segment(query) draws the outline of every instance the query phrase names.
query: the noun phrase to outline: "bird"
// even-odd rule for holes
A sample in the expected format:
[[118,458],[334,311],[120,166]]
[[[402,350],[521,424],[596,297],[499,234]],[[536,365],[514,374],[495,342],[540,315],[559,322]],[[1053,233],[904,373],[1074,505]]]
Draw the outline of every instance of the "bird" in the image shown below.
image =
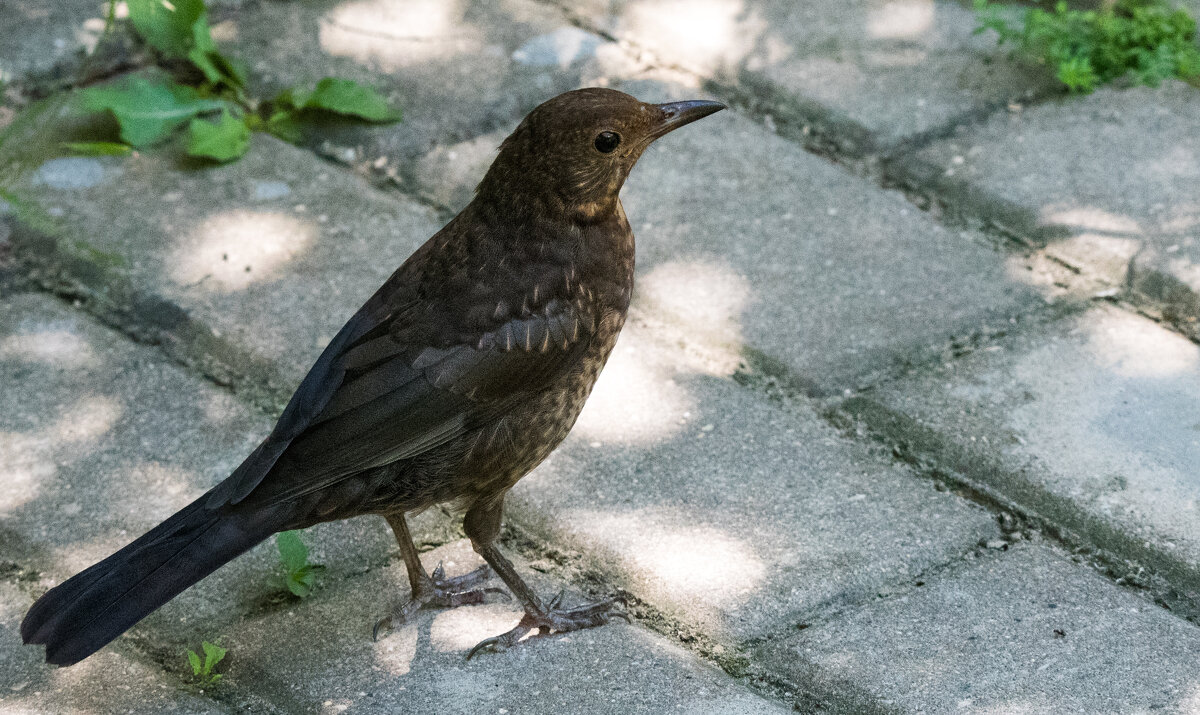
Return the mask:
[[[624,325],[634,286],[635,241],[618,194],[635,164],[652,141],[726,107],[717,101],[695,100],[649,104],[614,89],[593,87],[563,93],[535,107],[503,142],[467,206],[415,251],[341,328],[300,383],[271,432],[225,480],[122,549],[46,592],[31,606],[19,629],[25,644],[44,644],[46,662],[67,667],[91,655],[188,587],[275,533],[362,515],[382,515],[393,531],[409,577],[411,596],[374,625],[374,639],[428,606],[448,607],[481,603],[500,588],[480,588],[495,572],[521,604],[524,614],[514,629],[480,643],[467,654],[512,647],[535,629],[539,635],[595,627],[626,615],[612,599],[564,609],[561,595],[543,601],[497,547],[506,492],[549,455],[571,430]],[[430,574],[421,564],[406,517],[437,504],[448,504],[463,515],[463,531],[486,564],[463,576],[448,579],[440,565]]]

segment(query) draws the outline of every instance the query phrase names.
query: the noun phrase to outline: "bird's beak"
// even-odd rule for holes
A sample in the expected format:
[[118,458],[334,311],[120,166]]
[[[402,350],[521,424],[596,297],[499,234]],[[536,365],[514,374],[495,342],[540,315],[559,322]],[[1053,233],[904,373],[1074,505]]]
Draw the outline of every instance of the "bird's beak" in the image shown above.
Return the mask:
[[662,113],[659,122],[651,130],[649,134],[651,140],[656,139],[674,130],[721,110],[727,107],[723,104],[715,101],[697,100],[683,101],[653,105]]

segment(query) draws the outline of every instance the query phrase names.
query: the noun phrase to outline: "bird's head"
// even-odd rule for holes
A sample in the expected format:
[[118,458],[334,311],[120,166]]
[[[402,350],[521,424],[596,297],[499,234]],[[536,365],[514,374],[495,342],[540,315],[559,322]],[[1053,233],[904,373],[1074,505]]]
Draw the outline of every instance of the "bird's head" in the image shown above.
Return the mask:
[[698,100],[658,104],[644,103],[627,94],[606,88],[587,88],[563,93],[534,108],[506,140],[478,190],[481,196],[506,196],[546,211],[562,211],[578,221],[599,218],[616,209],[619,191],[639,157],[651,142],[674,130],[726,107],[718,102]]

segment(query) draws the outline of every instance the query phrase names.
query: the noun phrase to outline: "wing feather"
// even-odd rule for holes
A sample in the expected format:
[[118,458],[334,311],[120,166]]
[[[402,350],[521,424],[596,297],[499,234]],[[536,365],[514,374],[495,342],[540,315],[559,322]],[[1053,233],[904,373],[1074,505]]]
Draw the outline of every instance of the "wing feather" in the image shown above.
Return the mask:
[[[256,479],[244,478],[221,496],[235,503],[252,495],[255,502],[275,503],[323,489],[364,470],[411,458],[493,424],[511,408],[571,368],[589,344],[594,323],[590,316],[579,316],[576,303],[556,302],[552,310],[507,321],[487,332],[448,347],[417,349],[395,338],[399,330],[384,330],[378,325],[346,325],[297,391],[312,390],[292,413],[306,417],[303,423],[281,424],[246,462],[268,467]],[[589,327],[567,336],[565,325]],[[281,448],[276,434],[291,435]]]

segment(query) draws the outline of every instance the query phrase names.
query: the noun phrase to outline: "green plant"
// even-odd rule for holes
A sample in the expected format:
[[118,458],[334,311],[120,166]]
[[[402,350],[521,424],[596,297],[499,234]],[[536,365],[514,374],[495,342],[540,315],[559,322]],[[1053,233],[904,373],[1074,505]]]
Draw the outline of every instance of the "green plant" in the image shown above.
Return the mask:
[[1058,79],[1071,91],[1088,93],[1098,86],[1131,73],[1138,83],[1157,87],[1164,79],[1175,77],[1200,85],[1200,46],[1196,44],[1197,28],[1195,19],[1184,10],[1172,8],[1162,0],[1111,0],[1095,10],[1075,10],[1061,0],[1050,10],[1039,8],[1019,9],[982,0],[974,0],[979,25],[974,32],[996,31],[999,43],[1013,43],[1018,54],[1036,62],[1053,66]]
[[307,547],[300,538],[298,531],[287,531],[279,533],[276,537],[276,543],[285,572],[285,585],[290,592],[300,598],[307,597],[312,591],[315,585],[317,574],[324,570],[325,566],[318,564],[310,564],[308,560],[309,552]]
[[[313,88],[291,87],[265,103],[246,96],[246,73],[239,61],[220,52],[211,37],[204,0],[128,0],[128,18],[135,31],[169,66],[182,67],[183,82],[172,76],[134,77],[110,87],[89,88],[82,91],[81,106],[85,111],[110,113],[119,125],[121,142],[128,147],[143,148],[160,143],[187,125],[187,155],[223,163],[242,156],[249,148],[252,131],[268,132],[293,143],[299,141],[303,122],[319,113],[331,113],[370,122],[397,122],[401,116],[375,90],[349,80],[326,76]],[[73,151],[94,154],[118,154],[113,142],[78,142],[66,146]],[[110,0],[109,19],[113,18],[116,0]]]
[[206,641],[201,643],[204,656],[203,661],[199,654],[192,650],[187,650],[187,658],[192,670],[193,677],[196,683],[203,687],[212,687],[222,679],[222,674],[213,672],[215,666],[221,662],[227,653],[227,649],[213,643]]

